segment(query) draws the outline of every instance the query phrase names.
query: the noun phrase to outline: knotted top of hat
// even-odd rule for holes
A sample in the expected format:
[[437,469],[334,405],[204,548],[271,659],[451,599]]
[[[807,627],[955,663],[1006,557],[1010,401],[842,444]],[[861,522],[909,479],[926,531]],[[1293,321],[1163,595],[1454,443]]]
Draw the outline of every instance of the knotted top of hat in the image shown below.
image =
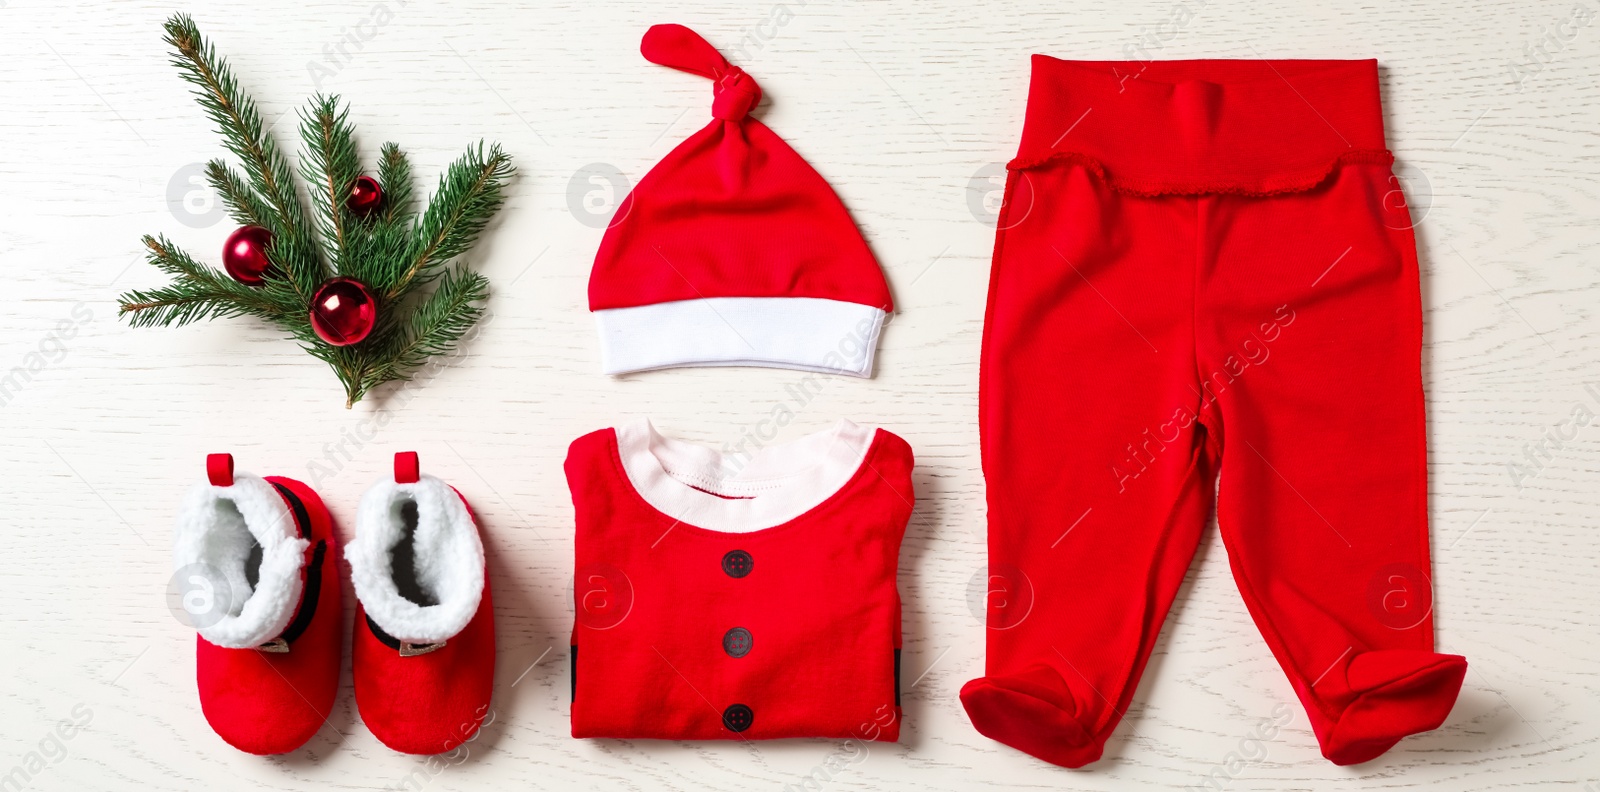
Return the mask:
[[713,117],[736,123],[743,120],[760,102],[763,94],[757,82],[740,68],[731,64],[711,45],[689,28],[674,24],[652,26],[641,41],[641,54],[653,63],[700,75],[713,80]]

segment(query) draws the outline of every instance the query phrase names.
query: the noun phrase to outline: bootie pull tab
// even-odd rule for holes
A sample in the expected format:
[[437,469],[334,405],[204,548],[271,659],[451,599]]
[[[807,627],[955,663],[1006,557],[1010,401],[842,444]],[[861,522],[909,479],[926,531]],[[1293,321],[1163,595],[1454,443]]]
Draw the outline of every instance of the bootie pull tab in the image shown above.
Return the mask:
[[652,25],[641,41],[641,53],[651,62],[706,77],[714,81],[713,117],[727,121],[740,122],[760,101],[762,93],[758,83],[740,68],[731,64],[707,41],[689,28],[675,24]]
[[231,454],[225,453],[216,453],[207,455],[206,464],[207,477],[211,485],[221,487],[228,487],[234,485],[234,464]]
[[420,478],[420,471],[419,458],[417,452],[397,452],[394,458],[394,474],[396,483],[406,484],[417,483]]

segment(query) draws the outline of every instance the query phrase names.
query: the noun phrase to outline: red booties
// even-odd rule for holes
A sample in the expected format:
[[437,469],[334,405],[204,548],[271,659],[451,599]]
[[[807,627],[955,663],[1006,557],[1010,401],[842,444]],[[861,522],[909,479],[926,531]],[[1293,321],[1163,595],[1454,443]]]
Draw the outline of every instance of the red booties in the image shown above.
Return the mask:
[[198,688],[203,713],[215,732],[233,747],[257,755],[285,753],[301,746],[327,721],[337,692],[341,646],[340,635],[341,601],[335,566],[337,548],[329,514],[315,491],[289,478],[235,474],[229,454],[212,454],[207,459],[208,482],[194,486],[181,507],[175,533],[175,582],[181,591],[186,611],[199,632],[196,659]]
[[346,550],[358,603],[353,645],[355,694],[362,719],[379,740],[396,751],[428,755],[449,751],[475,736],[479,728],[489,720],[495,657],[493,614],[483,548],[473,513],[459,493],[436,477],[420,475],[416,453],[396,454],[394,481],[380,480],[363,496],[358,512],[356,536]]

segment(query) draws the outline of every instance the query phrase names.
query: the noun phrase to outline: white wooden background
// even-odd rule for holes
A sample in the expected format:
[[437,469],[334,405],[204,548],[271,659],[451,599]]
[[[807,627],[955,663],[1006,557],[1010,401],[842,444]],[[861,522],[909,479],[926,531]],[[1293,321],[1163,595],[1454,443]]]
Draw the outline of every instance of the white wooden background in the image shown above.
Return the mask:
[[[1600,789],[1600,507],[1598,426],[1571,423],[1575,409],[1600,415],[1600,350],[1596,350],[1600,0],[1312,4],[1288,0],[1118,0],[1114,2],[545,2],[406,0],[187,3],[290,145],[294,110],[319,87],[350,99],[366,153],[393,139],[410,151],[425,181],[478,137],[501,141],[522,169],[503,212],[471,259],[493,280],[492,321],[456,362],[428,381],[345,410],[332,373],[257,321],[231,320],[172,330],[131,330],[116,320],[115,294],[163,280],[139,258],[139,235],[162,232],[212,261],[231,225],[188,181],[221,147],[168,62],[159,27],[172,3],[0,1],[0,369],[39,368],[0,409],[0,704],[0,786],[33,789],[387,788],[409,779],[424,789],[781,789],[830,764],[844,769],[812,789],[1178,789],[1206,782],[1228,789]],[[1448,723],[1359,768],[1337,768],[1321,758],[1298,704],[1277,734],[1253,743],[1294,698],[1236,594],[1215,532],[1206,540],[1126,719],[1092,769],[1057,769],[989,741],[973,731],[955,695],[982,667],[983,629],[971,583],[984,567],[983,497],[975,422],[977,358],[999,171],[1020,134],[1030,52],[1109,60],[1143,45],[1149,57],[1379,57],[1391,140],[1421,223],[1438,643],[1473,664]],[[794,411],[787,438],[847,417],[897,430],[917,449],[919,503],[904,544],[906,726],[901,743],[854,748],[823,739],[759,744],[575,741],[566,735],[572,514],[560,466],[568,441],[586,431],[646,413],[668,432],[719,446],[755,430],[780,405]],[[314,480],[347,536],[359,494],[407,448],[477,505],[489,547],[500,646],[494,721],[459,764],[442,768],[386,750],[358,721],[347,675],[332,721],[299,752],[267,760],[234,752],[210,732],[196,704],[191,636],[165,605],[173,510],[210,451],[231,450],[244,470]],[[885,334],[876,380],[832,379],[812,402],[797,406],[785,390],[800,375],[776,370],[679,370],[611,380],[601,376],[584,287],[616,178],[632,181],[709,117],[709,83],[644,62],[636,47],[648,24],[672,21],[692,25],[759,79],[771,101],[760,113],[839,190],[885,267],[901,311]],[[48,738],[59,721],[89,720],[70,741]],[[1524,450],[1549,433],[1549,458],[1532,465]]]

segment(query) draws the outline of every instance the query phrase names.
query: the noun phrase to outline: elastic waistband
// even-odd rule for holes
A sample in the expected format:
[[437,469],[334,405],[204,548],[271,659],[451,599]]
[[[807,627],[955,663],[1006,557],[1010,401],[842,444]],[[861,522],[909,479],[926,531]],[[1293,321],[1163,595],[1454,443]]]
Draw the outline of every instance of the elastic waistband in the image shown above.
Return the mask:
[[1034,54],[1026,119],[1019,154],[1009,167],[1020,171],[1062,161],[1075,161],[1098,170],[1116,189],[1139,194],[1272,194],[1310,189],[1342,162],[1391,162],[1385,142],[1376,60],[1278,60],[1070,61]]

